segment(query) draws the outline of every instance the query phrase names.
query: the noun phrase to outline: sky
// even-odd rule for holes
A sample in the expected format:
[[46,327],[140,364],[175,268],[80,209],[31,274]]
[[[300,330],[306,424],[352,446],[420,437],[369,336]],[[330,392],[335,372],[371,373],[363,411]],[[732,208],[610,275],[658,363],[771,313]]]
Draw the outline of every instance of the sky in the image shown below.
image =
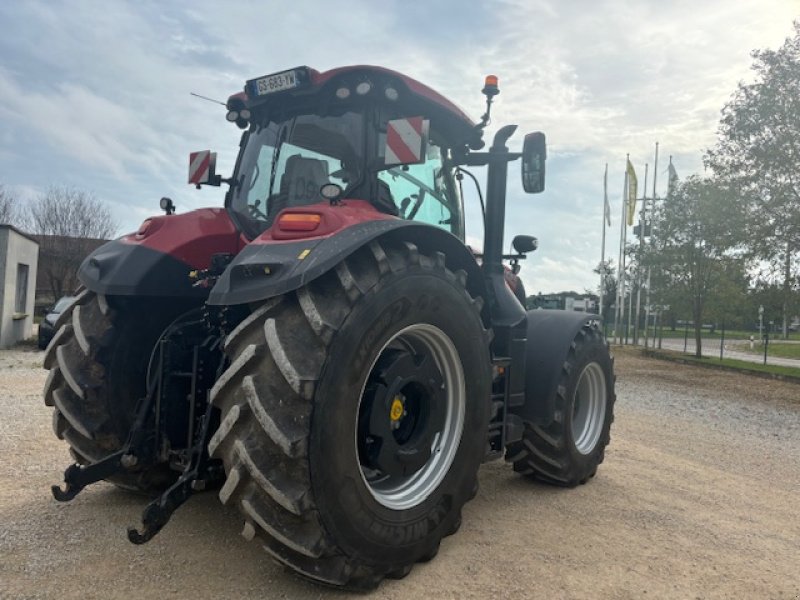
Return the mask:
[[[643,187],[646,164],[650,163],[647,195],[652,195],[655,142],[660,144],[656,193],[664,195],[669,155],[680,177],[703,172],[702,153],[714,143],[720,111],[741,81],[752,81],[750,51],[759,48],[777,48],[792,31],[792,20],[800,17],[800,0],[610,1],[593,0],[381,1],[210,2],[20,1],[0,2],[0,184],[21,203],[29,202],[51,185],[71,185],[89,191],[108,205],[122,233],[136,229],[143,219],[158,212],[158,199],[168,195],[181,211],[223,204],[224,188],[195,189],[185,183],[189,152],[210,148],[218,153],[217,172],[226,177],[233,168],[241,132],[226,120],[224,107],[189,96],[191,91],[224,101],[248,79],[304,64],[321,71],[350,64],[374,64],[398,70],[438,90],[477,119],[484,111],[483,77],[497,74],[501,92],[494,103],[487,141],[499,125],[520,125],[509,146],[518,151],[526,132],[544,130],[548,139],[547,188],[541,195],[526,195],[522,190],[518,162],[510,165],[506,217],[506,246],[517,233],[539,238],[539,249],[524,262],[521,274],[528,293],[597,290],[600,278],[592,272],[601,259],[604,166],[608,162],[612,226],[607,230],[606,257],[617,260],[625,158],[629,153]],[[478,201],[470,180],[464,179],[468,242],[480,247],[483,234]]]

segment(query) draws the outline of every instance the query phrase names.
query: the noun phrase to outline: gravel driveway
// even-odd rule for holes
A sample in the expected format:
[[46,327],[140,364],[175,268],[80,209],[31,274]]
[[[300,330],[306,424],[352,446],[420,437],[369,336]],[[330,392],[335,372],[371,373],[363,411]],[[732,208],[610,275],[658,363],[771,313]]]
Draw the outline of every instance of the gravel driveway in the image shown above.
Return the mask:
[[[765,598],[800,599],[800,386],[643,359],[625,350],[617,354],[618,398],[612,441],[597,478],[575,490],[562,490],[529,482],[513,474],[509,466],[497,461],[482,467],[480,495],[465,508],[462,530],[445,541],[436,560],[416,567],[404,580],[384,582],[372,598]],[[235,511],[222,507],[212,493],[194,497],[153,541],[139,548],[126,541],[125,527],[136,523],[146,500],[102,483],[87,489],[73,503],[57,504],[48,492],[70,460],[64,443],[52,436],[49,411],[39,398],[45,377],[39,352],[2,351],[0,363],[0,598],[346,598],[350,595],[313,586],[286,573],[239,535],[241,522]]]

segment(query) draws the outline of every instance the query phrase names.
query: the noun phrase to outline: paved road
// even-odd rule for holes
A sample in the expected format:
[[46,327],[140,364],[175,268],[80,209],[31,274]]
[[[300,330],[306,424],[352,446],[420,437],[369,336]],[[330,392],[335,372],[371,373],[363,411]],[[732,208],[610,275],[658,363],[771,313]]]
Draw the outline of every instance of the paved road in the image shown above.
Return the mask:
[[[728,358],[761,364],[763,364],[763,354],[753,354],[740,349],[748,342],[741,340],[726,341],[723,354],[724,358]],[[719,358],[720,349],[720,339],[704,339],[702,343],[702,352],[703,356]],[[800,368],[800,359],[795,359],[771,356],[767,356],[767,364]],[[676,338],[663,338],[662,343],[662,349],[684,352],[684,340]],[[689,338],[686,353],[695,354],[695,341]],[[639,342],[643,348],[644,344],[643,337]]]
[[[458,534],[446,539],[436,560],[417,566],[405,580],[384,582],[369,599],[409,598],[686,599],[740,598],[796,600],[800,595],[800,518],[800,385],[645,359],[617,350],[618,398],[612,441],[598,475],[589,484],[570,491],[526,481],[500,461],[483,466],[480,477],[481,491],[464,511],[464,523]],[[146,501],[104,483],[91,487],[70,504],[57,504],[48,492],[69,460],[66,448],[50,431],[51,411],[40,402],[45,373],[39,366],[40,352],[0,352],[0,598],[286,598],[365,599],[305,584],[269,561],[262,549],[240,537],[241,521],[236,511],[222,507],[212,492],[194,497],[150,544],[134,547],[124,538],[125,526],[135,523]]]

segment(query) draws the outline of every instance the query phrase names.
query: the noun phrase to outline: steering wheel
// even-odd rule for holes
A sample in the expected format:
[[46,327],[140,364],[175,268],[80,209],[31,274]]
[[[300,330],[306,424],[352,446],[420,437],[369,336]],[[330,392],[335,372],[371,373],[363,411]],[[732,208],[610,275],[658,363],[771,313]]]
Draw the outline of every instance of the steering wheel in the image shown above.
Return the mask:
[[267,214],[263,212],[260,208],[261,200],[256,200],[252,205],[248,204],[248,209],[250,216],[259,219],[263,220],[267,220]]
[[411,197],[416,197],[416,201],[410,212],[406,218],[409,220],[413,220],[420,208],[425,198],[426,194],[425,190],[420,189],[420,192],[417,194],[412,194]]

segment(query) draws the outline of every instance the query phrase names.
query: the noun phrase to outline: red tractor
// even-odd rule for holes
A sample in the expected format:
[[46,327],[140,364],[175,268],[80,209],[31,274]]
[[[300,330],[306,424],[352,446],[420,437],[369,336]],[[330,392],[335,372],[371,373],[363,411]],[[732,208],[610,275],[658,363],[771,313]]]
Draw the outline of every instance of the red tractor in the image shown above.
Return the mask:
[[[65,487],[52,487],[56,500],[69,501],[86,485],[101,480],[159,495],[144,511],[142,528],[127,531],[133,543],[147,542],[193,492],[215,486],[223,503],[235,505],[244,517],[243,536],[257,539],[275,560],[307,578],[335,586],[368,589],[385,577],[401,577],[437,553],[441,539],[459,530],[463,505],[476,495],[479,464],[503,456],[523,475],[566,487],[584,483],[596,473],[608,443],[615,394],[612,360],[596,316],[562,311],[526,311],[508,285],[503,259],[515,264],[536,246],[535,237],[516,236],[513,255],[502,254],[507,164],[521,157],[523,187],[533,194],[544,188],[545,144],[541,132],[526,136],[522,154],[505,147],[516,126],[501,127],[488,151],[480,150],[498,80],[486,80],[487,112],[477,124],[440,94],[411,78],[383,68],[359,66],[319,72],[305,66],[255,79],[227,101],[227,119],[244,130],[233,175],[225,180],[214,173],[214,154],[192,154],[190,182],[228,186],[224,209],[203,209],[177,215],[170,199],[161,199],[166,215],[146,219],[139,230],[103,246],[85,260],[78,273],[84,287],[62,318],[44,359],[49,374],[44,393],[56,435],[68,442],[75,463],[64,472]],[[460,179],[468,166],[488,167],[483,255],[475,255],[466,246]]]

